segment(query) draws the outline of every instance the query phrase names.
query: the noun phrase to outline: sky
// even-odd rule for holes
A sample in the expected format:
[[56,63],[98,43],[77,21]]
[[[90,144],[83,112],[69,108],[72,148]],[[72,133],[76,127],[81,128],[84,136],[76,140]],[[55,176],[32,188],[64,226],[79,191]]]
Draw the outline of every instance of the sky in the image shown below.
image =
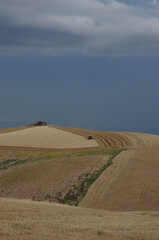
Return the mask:
[[50,124],[105,131],[123,131],[159,134],[159,57],[159,0],[34,0],[0,0],[0,128],[23,126],[39,120],[43,120]]

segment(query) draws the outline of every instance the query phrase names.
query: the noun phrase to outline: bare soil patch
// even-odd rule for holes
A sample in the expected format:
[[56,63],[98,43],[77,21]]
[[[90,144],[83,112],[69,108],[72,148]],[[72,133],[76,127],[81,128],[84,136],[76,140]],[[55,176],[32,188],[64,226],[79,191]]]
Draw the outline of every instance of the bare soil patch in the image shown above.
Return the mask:
[[0,195],[2,197],[25,198],[29,198],[33,200],[37,200],[41,201],[44,200],[57,202],[64,197],[70,190],[74,191],[75,190],[74,186],[78,187],[85,178],[96,171],[100,170],[103,165],[107,163],[110,157],[110,154],[106,155],[97,153],[95,154],[90,152],[86,153],[76,152],[78,153],[64,154],[40,153],[24,152],[4,151],[0,150]]

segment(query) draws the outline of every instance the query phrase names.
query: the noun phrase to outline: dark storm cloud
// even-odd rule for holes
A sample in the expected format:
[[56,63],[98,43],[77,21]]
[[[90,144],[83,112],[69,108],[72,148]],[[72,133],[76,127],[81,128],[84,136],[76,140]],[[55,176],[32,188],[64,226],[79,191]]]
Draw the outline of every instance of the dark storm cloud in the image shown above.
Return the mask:
[[[158,2],[154,0],[152,1],[139,1],[140,5],[126,4],[126,1],[105,0],[101,1],[93,0],[34,0],[0,0],[0,51],[4,53],[5,52],[26,50],[37,51],[35,50],[48,52],[53,54],[73,52],[81,52],[91,54],[113,55],[133,53],[134,54],[139,51],[151,53],[158,52],[159,34],[159,9]],[[133,2],[129,0],[128,3]]]

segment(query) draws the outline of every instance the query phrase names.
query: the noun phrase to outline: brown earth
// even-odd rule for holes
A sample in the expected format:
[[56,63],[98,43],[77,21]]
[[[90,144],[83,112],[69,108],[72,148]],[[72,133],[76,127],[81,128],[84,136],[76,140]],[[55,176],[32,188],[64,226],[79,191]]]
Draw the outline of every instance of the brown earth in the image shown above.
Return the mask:
[[112,240],[159,240],[159,212],[111,212],[102,210],[89,209],[78,207],[72,207],[60,204],[40,202],[36,202],[25,200],[6,199],[0,198],[0,239],[3,240],[72,240]]
[[113,164],[107,170],[103,172],[97,180],[91,186],[83,200],[81,201],[80,206],[92,208],[109,210],[122,211],[159,211],[159,149],[146,149],[142,150],[129,150],[125,151],[120,154],[114,159]]
[[[1,150],[0,153],[0,197],[28,198],[30,199],[47,200],[51,201],[58,202],[57,197],[63,198],[70,190],[74,190],[74,186],[79,186],[84,179],[85,179],[87,175],[93,173],[101,168],[108,160],[110,156],[109,154],[107,155],[84,155],[80,157],[72,155],[72,156],[63,155],[55,156],[50,153],[46,154],[47,153],[32,154],[27,152],[17,153],[13,151],[7,151]],[[22,162],[26,160],[26,164]]]

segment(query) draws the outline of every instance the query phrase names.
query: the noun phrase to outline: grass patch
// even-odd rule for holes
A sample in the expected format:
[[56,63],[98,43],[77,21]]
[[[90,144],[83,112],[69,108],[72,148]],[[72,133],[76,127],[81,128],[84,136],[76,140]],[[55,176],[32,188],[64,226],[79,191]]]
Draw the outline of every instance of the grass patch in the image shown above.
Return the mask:
[[22,160],[10,159],[12,160],[7,160],[1,163],[0,164],[0,170],[5,170],[11,167],[13,167],[19,165],[24,164],[28,161],[26,160]]
[[99,236],[103,235],[104,233],[102,230],[98,230],[97,233]]
[[16,223],[12,225],[12,228],[23,230],[31,230],[31,227],[17,223]]
[[74,151],[70,152],[56,153],[49,153],[43,152],[29,153],[25,152],[20,156],[26,156],[26,154],[29,158],[34,159],[50,159],[55,158],[72,157],[79,157],[86,156],[108,154],[112,154],[112,151],[111,150],[107,151],[109,150],[100,150],[92,151],[94,150],[90,150],[88,151]]

